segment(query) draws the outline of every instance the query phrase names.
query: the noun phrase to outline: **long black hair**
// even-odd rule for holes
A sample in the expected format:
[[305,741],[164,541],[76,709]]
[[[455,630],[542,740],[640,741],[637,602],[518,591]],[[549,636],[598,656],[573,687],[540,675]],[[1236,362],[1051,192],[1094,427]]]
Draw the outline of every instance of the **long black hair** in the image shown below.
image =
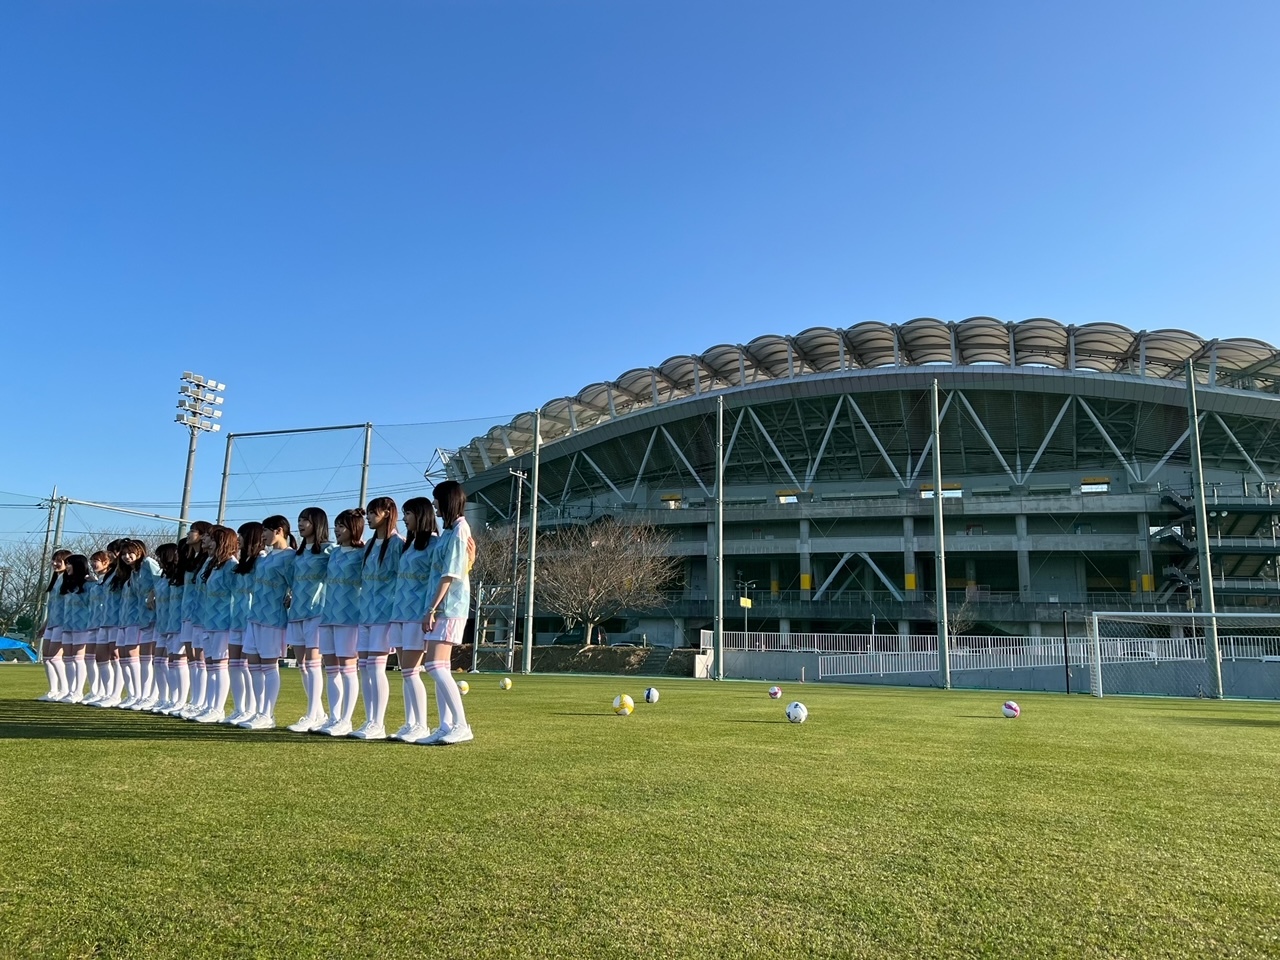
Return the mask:
[[[312,554],[322,554],[324,544],[330,540],[329,520],[327,514],[322,508],[314,506],[302,509],[299,515],[299,527],[304,520],[311,524],[313,532],[313,540],[311,550]],[[305,539],[296,548],[296,555],[304,553],[307,547],[307,543]]]
[[411,549],[420,550],[425,549],[436,532],[436,524],[435,511],[429,498],[423,497],[415,497],[403,502],[402,510],[406,518],[412,513],[416,519],[416,529],[412,537],[407,537],[401,552]]
[[240,546],[238,563],[234,569],[234,573],[243,575],[251,573],[263,548],[265,537],[265,528],[263,524],[255,521],[243,523],[237,530]]
[[[388,535],[383,541],[379,551],[379,566],[383,563],[387,549],[393,533],[397,532],[398,520],[398,512],[395,500],[384,496],[370,500],[366,509],[366,516],[372,513],[375,509],[387,511],[389,515],[386,528]],[[374,537],[367,545],[364,558],[366,562],[377,539],[375,528]]]
[[89,560],[82,554],[69,554],[65,559],[65,570],[59,591],[61,595],[72,593],[82,593],[89,574]]
[[[51,568],[54,568],[60,562],[65,563],[69,557],[73,555],[70,550],[61,549],[53,552],[51,559]],[[55,569],[52,573],[49,583],[46,589],[46,593],[52,593],[54,587],[57,582],[59,576],[64,576],[63,572],[60,572]]]

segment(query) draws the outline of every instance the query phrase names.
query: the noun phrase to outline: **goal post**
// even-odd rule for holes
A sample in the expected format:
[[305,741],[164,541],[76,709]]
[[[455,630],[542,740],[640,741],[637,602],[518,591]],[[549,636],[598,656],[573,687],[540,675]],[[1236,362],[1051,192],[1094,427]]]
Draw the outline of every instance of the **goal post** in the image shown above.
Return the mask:
[[1092,695],[1114,694],[1213,697],[1280,697],[1280,613],[1242,613],[1099,611],[1090,615],[1088,626],[1090,648],[1090,679]]

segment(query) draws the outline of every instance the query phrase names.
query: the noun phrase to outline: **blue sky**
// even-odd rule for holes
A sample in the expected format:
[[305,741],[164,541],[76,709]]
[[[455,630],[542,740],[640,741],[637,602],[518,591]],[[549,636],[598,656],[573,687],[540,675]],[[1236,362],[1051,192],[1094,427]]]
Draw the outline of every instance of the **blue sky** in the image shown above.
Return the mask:
[[[1280,82],[1273,53],[1280,13],[1277,3],[1026,3],[476,2],[7,3],[0,12],[0,308],[8,361],[0,388],[0,491],[40,495],[56,483],[72,497],[176,506],[187,440],[171,417],[179,373],[192,368],[228,383],[225,428],[243,432],[326,423],[469,421],[400,430],[399,458],[413,465],[511,415],[633,367],[766,333],[877,320],[1047,317],[1278,341]],[[256,453],[320,473],[339,461],[336,452],[264,445]],[[221,439],[202,444],[195,499],[216,499]],[[269,488],[307,494],[312,472]],[[40,525],[3,515],[0,528]]]

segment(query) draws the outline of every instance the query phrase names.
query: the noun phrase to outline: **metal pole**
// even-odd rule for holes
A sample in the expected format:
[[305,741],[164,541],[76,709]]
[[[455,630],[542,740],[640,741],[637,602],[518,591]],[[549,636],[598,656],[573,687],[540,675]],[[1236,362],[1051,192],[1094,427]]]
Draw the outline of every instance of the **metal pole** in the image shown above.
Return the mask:
[[189,523],[189,511],[199,428],[189,427],[190,436],[181,506],[179,512],[178,539],[181,540],[186,534]]
[[1205,632],[1205,654],[1210,676],[1211,696],[1220,699],[1224,696],[1212,578],[1210,546],[1208,540],[1208,518],[1205,498],[1194,368],[1189,359],[1186,364],[1187,403],[1191,449],[1191,464],[1197,531],[1197,541],[1200,571],[1201,611],[1208,615]]
[[359,506],[363,507],[367,504],[368,492],[368,486],[373,430],[373,423],[365,423],[365,438],[360,486]]
[[57,496],[57,488],[55,483],[49,502],[45,539],[41,555],[41,561],[38,580],[36,585],[37,593],[35,624],[35,629],[39,630],[40,636],[32,638],[38,641],[38,661],[43,663],[44,655],[43,624],[46,612],[48,595],[45,588],[46,563],[50,562],[50,549]]
[[931,388],[931,418],[932,422],[934,499],[935,565],[938,652],[941,685],[945,690],[951,687],[950,673],[947,600],[946,595],[946,567],[943,522],[943,499],[940,442],[939,392],[938,381],[934,379]]
[[53,536],[53,547],[54,551],[62,548],[62,539],[67,502],[67,498],[59,498],[57,507],[55,524]]
[[236,435],[229,433],[226,438],[226,447],[222,474],[220,494],[216,521],[219,526],[224,523],[227,503],[233,452],[233,443]]
[[716,397],[716,449],[715,472],[715,541],[713,603],[713,644],[715,663],[714,679],[721,680],[725,678],[724,661],[724,639],[723,618],[724,610],[723,549],[724,423],[724,399],[722,395]]
[[1062,616],[1063,638],[1065,690],[1067,694],[1071,694],[1071,681],[1069,663],[1069,649],[1068,628],[1067,613],[1063,611]]
[[478,651],[483,637],[484,625],[483,609],[485,584],[481,583],[477,585],[476,596],[476,619],[475,630],[473,634],[473,655],[470,673],[479,673],[478,666]]
[[523,485],[525,481],[525,475],[519,471],[509,470],[516,482],[516,496],[512,572],[511,612],[508,621],[508,648],[506,666],[507,671],[513,671],[516,624],[518,612],[519,590],[518,568],[519,562],[520,531]]
[[540,429],[540,411],[534,411],[534,422],[533,456],[530,477],[531,499],[526,588],[526,607],[524,621],[523,653],[522,673],[529,675],[532,671],[532,653],[534,641],[533,620],[534,616],[537,532],[537,522],[539,503],[539,477],[541,442]]

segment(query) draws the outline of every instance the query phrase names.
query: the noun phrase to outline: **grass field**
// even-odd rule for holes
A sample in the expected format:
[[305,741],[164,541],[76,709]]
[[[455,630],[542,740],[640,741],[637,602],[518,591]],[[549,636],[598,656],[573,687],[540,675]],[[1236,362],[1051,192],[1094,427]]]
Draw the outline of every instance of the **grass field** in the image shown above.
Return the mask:
[[[839,957],[1236,957],[1280,955],[1280,830],[1275,803],[1280,787],[1280,705],[1021,695],[1022,719],[1000,719],[1001,694],[786,684],[782,702],[768,700],[764,684],[665,680],[660,703],[615,718],[608,703],[620,691],[640,699],[643,678],[522,677],[504,694],[493,676],[474,677],[467,705],[478,740],[449,749],[204,727],[168,718],[31,702],[44,686],[37,669],[9,666],[0,675],[0,955],[20,957]],[[290,722],[302,711],[297,675],[289,671],[281,717]],[[808,704],[810,721],[792,726],[782,716],[789,698]]]

